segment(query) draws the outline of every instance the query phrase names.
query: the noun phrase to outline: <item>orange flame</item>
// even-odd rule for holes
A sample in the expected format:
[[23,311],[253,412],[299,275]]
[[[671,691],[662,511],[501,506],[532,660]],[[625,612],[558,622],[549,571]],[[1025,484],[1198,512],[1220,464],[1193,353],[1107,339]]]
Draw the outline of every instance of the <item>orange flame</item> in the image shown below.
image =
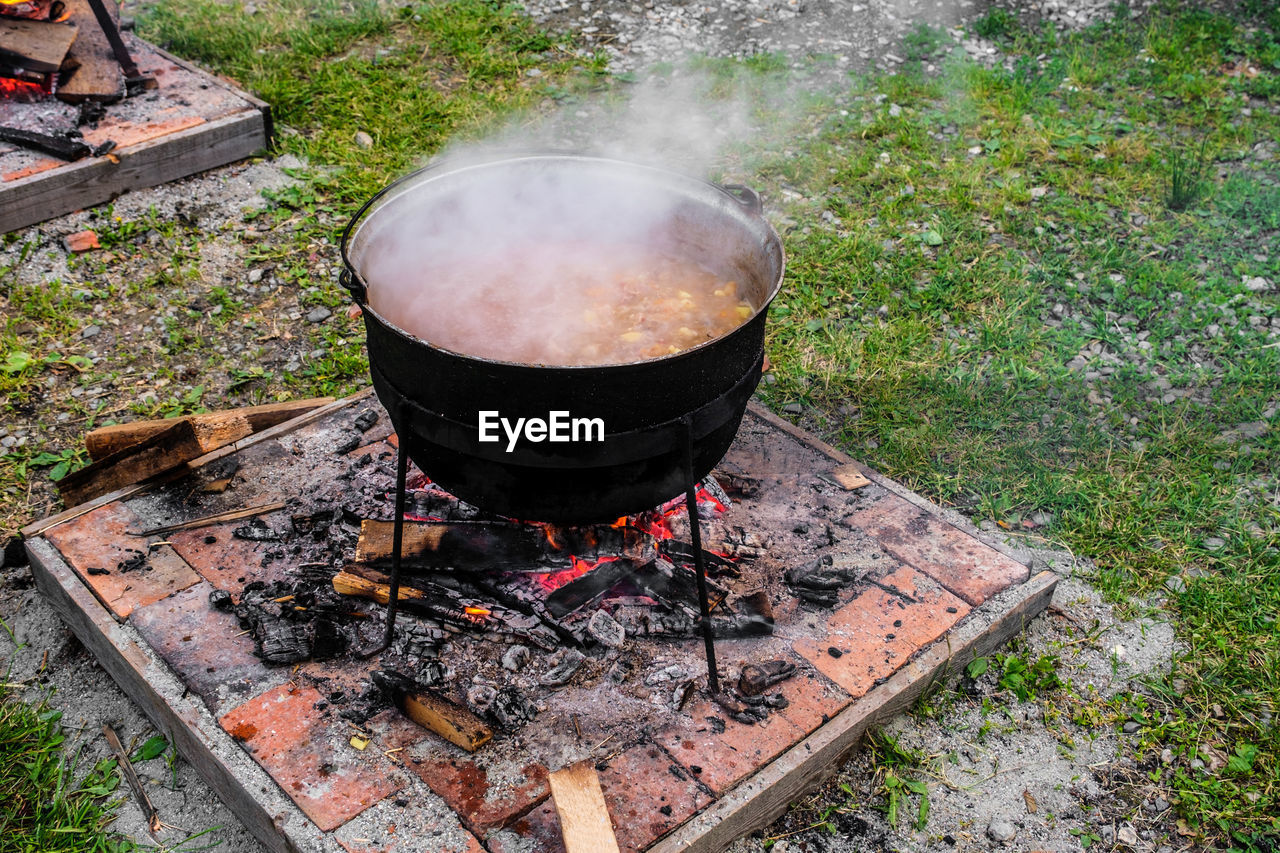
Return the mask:
[[472,616],[486,617],[490,615],[491,611],[482,607],[472,606],[465,606],[464,611],[467,615]]

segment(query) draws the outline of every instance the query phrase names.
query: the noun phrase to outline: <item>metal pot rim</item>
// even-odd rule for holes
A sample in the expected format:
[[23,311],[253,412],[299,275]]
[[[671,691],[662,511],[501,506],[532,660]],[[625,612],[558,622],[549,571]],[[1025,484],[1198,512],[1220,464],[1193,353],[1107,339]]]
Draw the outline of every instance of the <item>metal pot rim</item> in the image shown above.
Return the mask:
[[[536,152],[508,152],[489,159],[463,161],[445,158],[403,176],[382,189],[362,205],[343,229],[339,246],[343,267],[339,280],[362,311],[371,313],[381,325],[415,343],[455,357],[507,368],[573,371],[606,368],[617,368],[675,362],[728,339],[741,332],[766,310],[780,291],[785,272],[786,258],[780,237],[764,216],[760,197],[750,188],[735,184],[721,185],[705,179],[651,165],[574,152],[540,151]],[[647,172],[664,181],[713,190],[736,204],[748,215],[756,219],[778,251],[778,271],[763,301],[743,322],[726,333],[676,353],[628,362],[612,362],[600,364],[548,364],[506,361],[450,349],[417,336],[403,329],[372,308],[367,301],[367,285],[356,271],[348,250],[367,214],[380,202],[388,203],[394,197],[433,180],[475,169],[500,168],[531,161],[579,162],[625,170]]]

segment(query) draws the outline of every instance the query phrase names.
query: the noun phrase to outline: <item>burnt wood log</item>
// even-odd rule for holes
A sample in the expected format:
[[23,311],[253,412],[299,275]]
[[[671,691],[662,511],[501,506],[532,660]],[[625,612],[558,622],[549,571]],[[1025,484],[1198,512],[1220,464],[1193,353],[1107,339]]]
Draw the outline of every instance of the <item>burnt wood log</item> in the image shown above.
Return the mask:
[[[548,651],[559,646],[558,637],[535,617],[509,610],[492,603],[465,598],[446,588],[417,578],[406,578],[401,581],[398,598],[400,608],[405,612],[423,615],[440,622],[464,629],[482,629],[482,635],[487,639],[505,640],[512,638],[532,643]],[[333,577],[332,586],[339,594],[366,598],[385,605],[390,602],[389,578],[365,566],[351,566]]]
[[255,433],[305,414],[334,401],[333,397],[322,397],[190,415],[180,419],[160,419],[110,425],[93,430],[86,435],[85,444],[91,458],[97,460],[127,448],[171,427],[178,420],[188,421],[204,452],[209,452]]
[[190,424],[180,421],[139,444],[105,457],[78,471],[70,473],[57,482],[59,491],[67,507],[79,504],[120,488],[142,481],[203,455],[203,451]]
[[483,721],[469,710],[438,694],[428,691],[404,692],[395,697],[396,704],[408,718],[469,752],[474,752],[490,740],[494,733]]
[[[593,525],[569,528],[496,520],[470,521],[405,521],[402,557],[405,567],[482,571],[518,571],[547,572],[563,570],[573,564],[573,556],[591,563],[604,556],[631,555],[638,559],[647,559],[654,547],[654,538],[634,528]],[[364,520],[355,557],[356,562],[383,565],[390,563],[393,552],[393,521]]]
[[[126,93],[124,74],[105,32],[98,24],[88,0],[68,0],[67,4],[70,20],[78,26],[78,36],[70,48],[63,64],[56,95],[61,100],[71,103],[90,101],[109,103],[121,100]],[[118,26],[118,5],[111,3],[107,11]]]
[[68,161],[78,160],[91,154],[92,150],[86,143],[61,136],[56,136],[13,128],[0,126],[0,141],[8,142]]
[[74,24],[0,17],[0,63],[22,68],[37,73],[46,74],[58,71],[69,49],[77,36],[77,28]]

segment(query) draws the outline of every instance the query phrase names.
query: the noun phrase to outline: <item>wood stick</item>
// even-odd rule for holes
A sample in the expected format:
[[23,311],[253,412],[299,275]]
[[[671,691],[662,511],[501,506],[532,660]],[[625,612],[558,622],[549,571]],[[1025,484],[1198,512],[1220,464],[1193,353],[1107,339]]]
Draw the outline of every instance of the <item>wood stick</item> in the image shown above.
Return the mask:
[[136,774],[116,732],[109,724],[104,724],[102,730],[105,737],[118,760],[118,765],[133,791],[146,820],[150,833],[156,841],[162,824],[155,808]]
[[133,447],[106,456],[77,471],[67,475],[56,483],[65,504],[70,507],[123,487],[142,481],[203,455],[203,450],[190,423],[178,421]]
[[549,783],[554,804],[560,820],[562,836],[567,853],[620,853],[596,770],[592,762],[588,760],[549,774]]
[[187,521],[141,531],[126,531],[129,535],[138,536],[162,535],[171,532],[210,525],[273,512],[285,507],[287,502],[276,502],[267,504],[258,505],[242,509],[223,512]]
[[186,421],[190,424],[204,452],[209,452],[259,431],[279,424],[333,402],[333,397],[307,399],[191,415],[176,419],[160,419],[112,425],[95,429],[86,435],[85,443],[91,458],[97,460],[146,440],[151,436],[168,428],[176,421]]
[[469,752],[474,752],[490,740],[494,733],[484,722],[469,710],[435,694],[423,691],[406,693],[398,699],[399,708],[413,721],[434,732]]

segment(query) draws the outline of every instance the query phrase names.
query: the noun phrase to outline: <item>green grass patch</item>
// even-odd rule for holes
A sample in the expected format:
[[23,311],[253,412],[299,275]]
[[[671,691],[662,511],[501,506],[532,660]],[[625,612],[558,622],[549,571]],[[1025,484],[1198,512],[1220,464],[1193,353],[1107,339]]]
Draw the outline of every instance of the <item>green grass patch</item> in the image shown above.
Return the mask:
[[[952,58],[934,78],[911,74],[869,80],[853,92],[850,116],[833,119],[806,159],[762,167],[765,178],[801,185],[822,206],[798,204],[790,214],[788,282],[771,317],[769,349],[775,380],[764,392],[771,405],[803,404],[807,422],[885,473],[982,521],[1041,536],[1098,562],[1097,584],[1126,607],[1136,596],[1167,595],[1184,645],[1173,674],[1144,699],[1162,742],[1184,757],[1165,777],[1186,828],[1203,842],[1265,849],[1280,832],[1280,735],[1270,720],[1280,707],[1280,510],[1280,421],[1279,252],[1280,169],[1250,154],[1258,142],[1280,138],[1280,118],[1257,99],[1258,81],[1234,69],[1274,66],[1277,33],[1252,21],[1172,7],[1140,22],[1121,21],[1077,33],[1027,32],[1008,16],[987,16],[978,25],[1011,53],[1007,64],[990,69]],[[1202,750],[1215,750],[1235,760],[1192,767]],[[1023,687],[1045,674],[1032,669],[1002,674]],[[821,224],[823,210],[839,218],[838,228]],[[921,51],[936,49],[919,33]]]
[[114,804],[109,801],[119,782],[114,758],[101,761],[87,769],[77,767],[76,758],[67,758],[60,713],[43,703],[29,705],[14,696],[9,687],[0,687],[0,853],[122,853],[136,849],[134,844],[110,833],[107,828],[114,817]]

